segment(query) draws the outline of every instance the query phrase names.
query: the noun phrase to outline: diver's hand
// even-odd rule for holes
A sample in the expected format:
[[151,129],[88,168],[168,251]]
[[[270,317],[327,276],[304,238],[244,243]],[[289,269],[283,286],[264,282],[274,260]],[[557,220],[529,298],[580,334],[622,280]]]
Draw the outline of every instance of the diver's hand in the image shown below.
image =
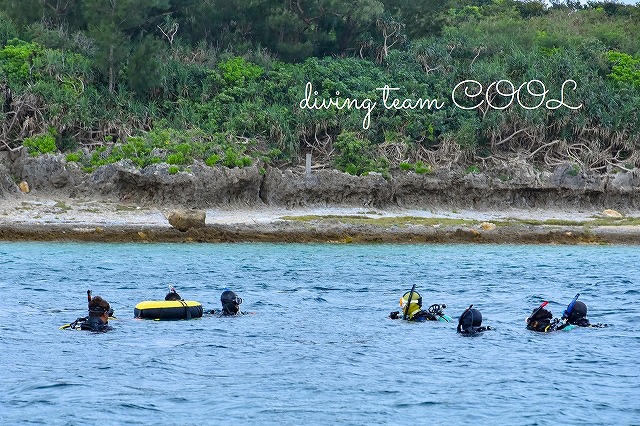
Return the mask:
[[551,322],[552,329],[557,330],[562,330],[568,326],[570,325],[567,320],[555,318]]
[[400,312],[398,311],[394,311],[390,313],[389,318],[392,319],[398,319],[399,317]]

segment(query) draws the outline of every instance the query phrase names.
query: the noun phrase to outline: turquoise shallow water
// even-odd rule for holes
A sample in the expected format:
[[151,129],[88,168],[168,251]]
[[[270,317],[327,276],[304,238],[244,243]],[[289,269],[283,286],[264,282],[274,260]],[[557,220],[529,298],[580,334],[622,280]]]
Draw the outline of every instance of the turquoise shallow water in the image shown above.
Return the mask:
[[[237,421],[247,424],[550,424],[640,424],[640,401],[637,396],[640,331],[639,249],[635,247],[436,245],[122,244],[0,243],[0,350],[3,372],[0,376],[0,424],[208,424]],[[200,301],[208,309],[219,308],[219,294],[227,286],[244,298],[242,309],[256,314],[236,318],[206,317],[192,321],[164,322],[133,320],[133,307],[138,301],[163,298],[171,283],[185,299]],[[388,320],[387,315],[398,308],[398,298],[416,282],[426,304],[447,303],[447,313],[455,318],[473,302],[494,330],[472,338],[456,335],[454,323],[410,323]],[[577,292],[589,307],[590,321],[609,323],[612,327],[542,334],[525,331],[524,317],[545,298],[554,314],[559,315]],[[58,330],[59,326],[85,314],[88,288],[110,301],[119,320],[113,321],[114,331],[104,334]]]

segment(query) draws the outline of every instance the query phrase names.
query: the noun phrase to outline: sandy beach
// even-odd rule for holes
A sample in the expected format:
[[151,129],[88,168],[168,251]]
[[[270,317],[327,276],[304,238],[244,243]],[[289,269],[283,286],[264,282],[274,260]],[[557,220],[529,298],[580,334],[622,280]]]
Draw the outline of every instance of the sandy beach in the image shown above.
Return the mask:
[[173,209],[142,206],[99,200],[67,198],[48,198],[26,196],[0,200],[0,239],[7,241],[94,241],[117,242],[139,241],[156,242],[246,242],[251,241],[290,242],[392,242],[473,243],[612,244],[640,244],[640,226],[636,224],[640,212],[623,212],[624,219],[605,218],[601,211],[580,210],[576,211],[526,209],[513,209],[498,211],[458,210],[380,209],[360,207],[309,207],[293,209],[266,206],[258,207],[240,206],[206,209],[206,227],[180,232],[171,226],[166,217]]

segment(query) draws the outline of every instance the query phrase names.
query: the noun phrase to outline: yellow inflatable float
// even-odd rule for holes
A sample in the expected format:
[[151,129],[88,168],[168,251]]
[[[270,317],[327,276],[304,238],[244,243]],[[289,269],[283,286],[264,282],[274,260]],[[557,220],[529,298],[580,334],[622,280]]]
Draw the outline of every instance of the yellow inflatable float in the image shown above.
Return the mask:
[[162,301],[144,301],[137,304],[134,309],[134,314],[135,318],[158,320],[183,320],[203,317],[203,309],[201,303],[194,301],[179,300],[171,301],[166,300]]

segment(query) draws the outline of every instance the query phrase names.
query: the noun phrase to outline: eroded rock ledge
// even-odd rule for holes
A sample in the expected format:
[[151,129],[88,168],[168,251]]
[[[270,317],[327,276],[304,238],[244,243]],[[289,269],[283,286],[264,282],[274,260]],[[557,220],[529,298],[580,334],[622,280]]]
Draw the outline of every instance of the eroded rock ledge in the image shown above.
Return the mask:
[[189,167],[190,171],[171,175],[167,164],[158,164],[138,170],[129,160],[101,167],[90,174],[84,173],[76,163],[67,163],[62,155],[45,155],[36,157],[0,151],[0,198],[19,197],[22,193],[18,187],[19,182],[25,181],[34,194],[89,198],[156,206],[182,206],[190,208],[204,208],[218,206],[255,206],[264,204],[291,208],[309,206],[346,205],[381,208],[394,207],[430,209],[434,208],[489,209],[514,208],[576,208],[634,210],[640,207],[640,170],[623,171],[606,174],[584,173],[567,164],[558,167],[553,171],[540,171],[525,163],[514,163],[491,173],[468,173],[464,171],[439,169],[434,174],[420,175],[410,172],[399,173],[387,179],[375,173],[360,178],[333,170],[319,170],[307,175],[295,169],[284,170],[254,166],[241,169],[211,168],[198,161]]

